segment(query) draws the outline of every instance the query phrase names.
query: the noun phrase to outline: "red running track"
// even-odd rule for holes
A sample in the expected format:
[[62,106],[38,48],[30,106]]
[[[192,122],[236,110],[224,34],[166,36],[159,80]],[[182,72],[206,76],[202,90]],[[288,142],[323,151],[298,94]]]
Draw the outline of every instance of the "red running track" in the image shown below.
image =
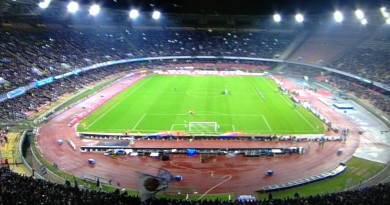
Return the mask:
[[[321,114],[330,120],[338,123],[338,127],[349,128],[350,132],[345,143],[336,141],[325,143],[324,147],[320,148],[317,143],[299,142],[265,142],[243,141],[221,141],[217,140],[201,141],[195,140],[191,142],[183,140],[177,141],[136,141],[134,146],[163,147],[201,147],[205,146],[218,148],[277,147],[302,146],[308,150],[304,155],[284,155],[272,157],[248,157],[238,156],[230,158],[225,156],[220,156],[201,164],[199,156],[190,157],[182,155],[170,155],[171,161],[165,161],[147,156],[132,157],[128,156],[120,156],[116,159],[105,156],[101,153],[83,153],[74,150],[66,144],[58,145],[57,140],[71,139],[78,147],[96,143],[96,140],[79,139],[76,135],[75,128],[67,126],[69,122],[79,113],[83,112],[83,106],[88,107],[101,100],[102,96],[108,96],[118,90],[131,80],[127,78],[117,82],[62,113],[41,126],[37,142],[44,157],[52,163],[56,163],[60,169],[81,178],[84,172],[112,180],[112,185],[122,188],[137,189],[136,173],[141,172],[156,175],[158,168],[164,168],[174,174],[183,176],[184,180],[180,182],[172,182],[170,186],[175,188],[183,193],[189,192],[208,193],[219,193],[252,194],[263,186],[288,182],[329,171],[337,167],[340,162],[345,162],[353,155],[359,144],[358,127],[342,116],[336,113],[315,98],[311,98],[311,106],[321,109]],[[274,175],[270,177],[265,177],[265,172],[270,169],[274,170]],[[90,157],[96,160],[95,166],[89,166],[87,161]],[[295,86],[285,78],[279,78],[285,83],[289,83],[289,87]],[[341,147],[343,154],[339,155],[335,154]],[[333,133],[326,133],[327,136],[331,135],[339,136]],[[311,93],[307,92],[305,97]]]

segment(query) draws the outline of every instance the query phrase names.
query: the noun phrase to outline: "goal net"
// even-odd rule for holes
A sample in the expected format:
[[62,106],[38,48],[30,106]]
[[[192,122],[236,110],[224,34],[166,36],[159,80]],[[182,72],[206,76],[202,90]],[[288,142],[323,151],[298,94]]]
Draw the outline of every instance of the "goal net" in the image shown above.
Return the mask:
[[196,134],[214,134],[218,133],[218,130],[219,126],[217,122],[189,122],[189,133]]

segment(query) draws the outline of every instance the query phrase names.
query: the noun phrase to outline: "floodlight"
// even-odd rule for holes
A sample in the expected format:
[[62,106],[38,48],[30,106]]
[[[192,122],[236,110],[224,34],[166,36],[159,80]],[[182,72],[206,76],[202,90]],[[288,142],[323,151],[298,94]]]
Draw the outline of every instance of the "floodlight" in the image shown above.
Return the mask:
[[304,20],[304,16],[301,14],[299,13],[295,15],[295,20],[299,23],[303,22]]
[[365,16],[363,11],[359,9],[358,8],[355,12],[355,16],[358,17],[356,18],[360,20],[364,18]]
[[390,24],[390,18],[387,18],[386,20],[386,24]]
[[152,18],[156,20],[158,20],[160,18],[161,14],[159,11],[154,11],[152,15]]
[[100,11],[100,6],[95,4],[91,6],[89,10],[89,14],[93,16],[96,16]]
[[281,17],[280,14],[274,14],[273,16],[273,20],[276,22],[280,22],[281,21]]
[[134,9],[132,9],[129,13],[129,17],[132,19],[136,19],[139,15],[139,11]]
[[383,17],[388,18],[390,15],[387,11],[386,7],[381,7],[380,10],[382,14]]
[[366,25],[368,23],[367,19],[363,18],[361,21],[362,26],[363,25]]
[[37,5],[41,8],[44,9],[46,9],[48,7],[51,2],[51,0],[45,0],[41,2]]
[[74,13],[78,10],[79,6],[77,2],[72,1],[68,4],[67,8],[69,12]]
[[336,22],[341,23],[342,22],[344,17],[343,18],[343,14],[339,11],[335,11],[334,14],[334,18]]

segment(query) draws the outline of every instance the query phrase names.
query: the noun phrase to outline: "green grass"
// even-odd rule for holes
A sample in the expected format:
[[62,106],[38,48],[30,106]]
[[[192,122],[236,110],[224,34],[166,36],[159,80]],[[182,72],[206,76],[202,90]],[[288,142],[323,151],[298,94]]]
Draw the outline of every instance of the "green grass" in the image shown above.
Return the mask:
[[[122,133],[129,130],[133,133],[141,133],[145,134],[166,131],[190,132],[188,126],[189,122],[217,122],[219,126],[218,133],[205,129],[195,130],[193,134],[217,134],[235,131],[247,134],[319,134],[324,132],[324,127],[321,121],[301,106],[294,108],[293,103],[288,96],[283,94],[279,91],[275,82],[265,77],[251,76],[246,77],[234,76],[227,77],[215,76],[175,76],[151,75],[141,80],[99,108],[80,122],[78,132],[101,132]],[[225,89],[229,89],[229,95],[224,94]],[[195,113],[192,115],[188,114],[191,109]]]
[[[374,162],[359,158],[353,157],[346,164],[347,168],[345,172],[338,176],[332,178],[302,186],[282,191],[274,192],[272,194],[273,198],[278,198],[282,199],[288,197],[293,197],[296,192],[301,196],[308,196],[312,195],[330,193],[343,191],[348,188],[358,185],[364,181],[372,177],[383,169],[385,165],[380,163]],[[268,197],[268,193],[264,194],[259,194],[257,198],[259,199],[263,199]]]
[[[229,197],[230,195],[230,200],[235,200],[235,195],[232,193],[222,193],[220,194],[209,194],[202,196],[204,195],[198,194],[189,194],[188,196],[188,200],[192,201],[203,200],[209,200],[213,201],[216,200],[225,201],[229,201]],[[166,198],[180,200],[185,200],[187,196],[187,194],[157,194],[157,197],[160,198]]]

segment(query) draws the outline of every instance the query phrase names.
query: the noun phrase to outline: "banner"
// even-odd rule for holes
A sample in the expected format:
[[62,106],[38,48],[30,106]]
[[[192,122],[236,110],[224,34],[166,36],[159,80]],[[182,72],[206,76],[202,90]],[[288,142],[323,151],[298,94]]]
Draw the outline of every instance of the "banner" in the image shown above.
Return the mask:
[[35,88],[38,88],[44,85],[54,82],[54,77],[49,77],[44,79],[43,79],[35,82],[34,85]]
[[54,79],[59,79],[67,77],[71,75],[73,75],[73,73],[72,72],[68,72],[60,75],[55,76]]
[[25,93],[25,89],[23,88],[18,88],[14,90],[7,93],[8,100],[9,99],[14,98],[21,95]]

